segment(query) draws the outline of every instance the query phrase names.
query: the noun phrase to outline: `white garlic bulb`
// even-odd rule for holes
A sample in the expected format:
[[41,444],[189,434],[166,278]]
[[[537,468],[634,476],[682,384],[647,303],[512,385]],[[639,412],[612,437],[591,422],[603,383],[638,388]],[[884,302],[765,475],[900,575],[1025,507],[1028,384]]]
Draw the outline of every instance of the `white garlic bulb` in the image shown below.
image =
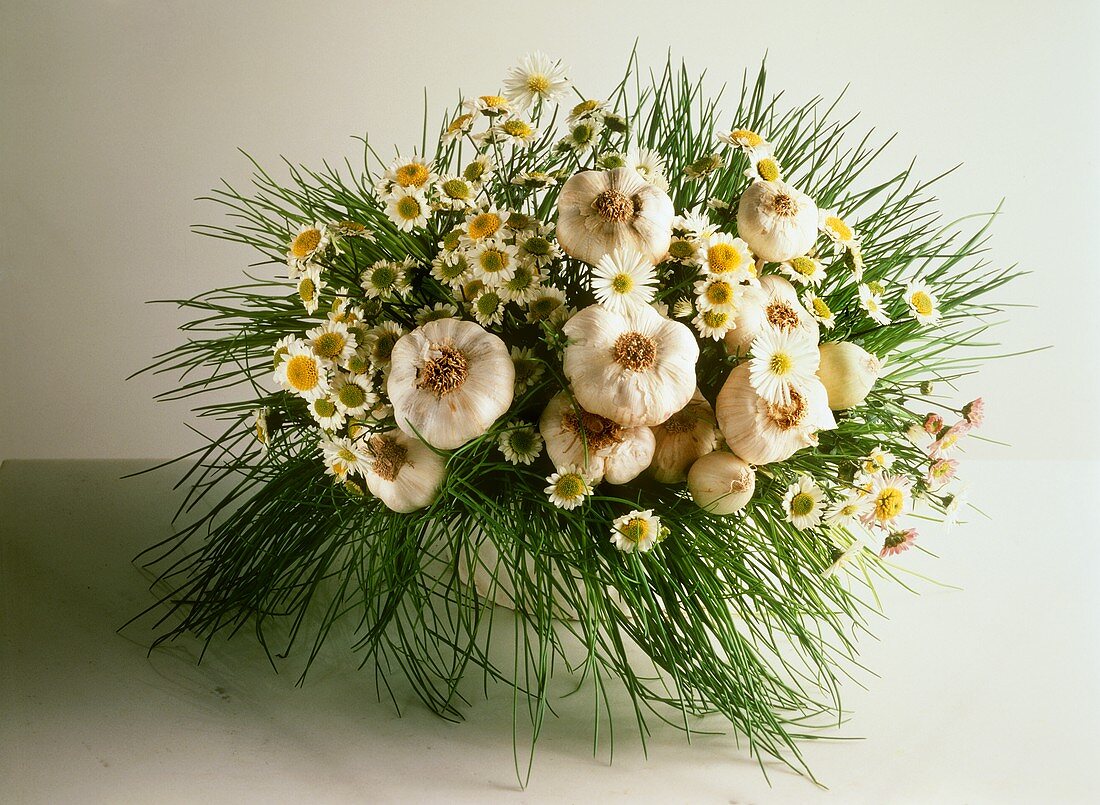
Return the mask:
[[421,441],[397,429],[374,435],[365,441],[368,460],[364,473],[368,489],[394,512],[407,513],[428,506],[436,499],[446,474],[446,463],[443,457]]
[[594,265],[604,256],[617,249],[635,250],[647,256],[655,264],[666,254],[671,241],[672,222],[675,214],[672,202],[667,193],[650,183],[632,168],[624,167],[608,171],[582,171],[569,178],[562,187],[558,198],[557,239],[563,250],[572,257]]
[[398,427],[440,449],[454,449],[483,434],[511,405],[514,388],[514,366],[508,349],[502,340],[473,322],[447,318],[430,321],[400,338],[392,348],[390,372],[386,384]]
[[740,198],[737,213],[738,235],[747,242],[755,255],[768,262],[782,262],[807,253],[813,247],[818,231],[818,209],[811,198],[795,188],[780,181],[758,181],[749,185]]
[[666,318],[648,305],[635,305],[621,313],[611,311],[599,305],[593,305],[574,315],[562,328],[569,341],[564,353],[563,370],[570,382],[577,400],[585,409],[627,427],[658,425],[685,406],[695,392],[696,384],[695,368],[700,346],[692,332],[685,324]]
[[834,410],[848,409],[862,403],[877,380],[881,371],[881,363],[878,358],[857,345],[849,342],[838,341],[821,344],[819,348],[820,359],[818,375],[827,392],[829,407]]
[[701,457],[714,450],[717,443],[717,426],[713,410],[701,393],[697,390],[691,401],[682,409],[664,422],[651,428],[655,437],[655,449],[648,472],[657,481],[663,483],[679,483],[687,478],[689,468]]
[[766,275],[759,278],[759,287],[745,286],[735,314],[735,327],[726,333],[724,340],[727,350],[732,354],[746,354],[751,347],[753,340],[765,326],[784,331],[796,329],[802,331],[816,344],[820,336],[820,325],[801,303],[796,289],[789,281],[779,275]]
[[603,479],[614,484],[622,484],[634,479],[648,467],[653,457],[655,438],[649,427],[625,427],[609,419],[575,406],[566,393],[562,392],[552,398],[541,416],[539,426],[550,458],[559,471],[571,466],[580,466],[596,483]]
[[761,465],[785,460],[798,450],[817,443],[816,431],[836,427],[824,386],[816,381],[790,390],[791,402],[787,405],[767,402],[756,393],[749,379],[749,363],[743,362],[732,370],[716,400],[715,411],[721,432],[732,451],[750,464]]
[[755,489],[755,472],[751,466],[734,454],[727,452],[712,452],[698,459],[691,467],[687,477],[687,487],[695,503],[710,514],[729,515],[743,508],[751,499]]

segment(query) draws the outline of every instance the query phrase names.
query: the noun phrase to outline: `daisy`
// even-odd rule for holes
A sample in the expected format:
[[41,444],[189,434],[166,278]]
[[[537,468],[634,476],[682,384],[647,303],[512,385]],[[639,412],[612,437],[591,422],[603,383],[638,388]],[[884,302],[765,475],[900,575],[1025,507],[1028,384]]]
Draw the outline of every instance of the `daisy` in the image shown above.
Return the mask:
[[954,494],[950,495],[945,498],[944,518],[943,522],[945,531],[949,531],[960,522],[961,511],[967,503],[968,495],[964,489]]
[[937,491],[947,484],[955,475],[960,463],[954,459],[939,459],[932,462],[926,475],[925,481],[930,491]]
[[802,301],[805,308],[815,320],[828,329],[831,329],[835,324],[835,315],[823,298],[811,291],[806,291],[802,298]]
[[253,428],[256,440],[260,445],[261,454],[266,454],[270,445],[271,414],[270,409],[266,407],[261,407],[253,410]]
[[292,335],[288,335],[278,340],[274,346],[273,351],[273,362],[272,367],[274,371],[285,359],[289,353],[289,346],[298,339]]
[[542,52],[537,51],[524,57],[517,66],[510,69],[503,83],[505,96],[519,108],[526,109],[538,102],[557,102],[559,98],[568,94],[571,86],[564,67],[559,61],[555,61]]
[[700,258],[700,245],[695,238],[688,236],[674,235],[671,240],[665,260],[686,265],[697,265]]
[[628,122],[624,116],[615,112],[604,110],[602,117],[605,126],[610,130],[617,133],[626,133],[629,127]]
[[524,304],[535,298],[542,283],[545,278],[541,271],[531,266],[520,263],[516,265],[513,276],[499,287],[507,301]]
[[944,426],[944,422],[943,417],[933,412],[929,412],[926,416],[923,422],[923,429],[929,434],[934,436],[938,435]]
[[592,491],[591,482],[579,467],[573,466],[566,468],[562,471],[554,473],[547,477],[547,485],[544,491],[555,506],[568,510],[576,509]]
[[671,313],[673,318],[681,319],[691,317],[696,311],[694,305],[690,299],[683,297],[674,302]]
[[489,287],[483,287],[473,298],[470,304],[472,314],[477,322],[484,327],[488,327],[494,324],[499,324],[503,319],[506,301],[500,293]]
[[816,259],[806,256],[798,256],[780,264],[780,271],[797,284],[815,286],[821,283],[826,276],[823,264]]
[[728,132],[718,133],[717,139],[726,144],[735,146],[747,151],[751,149],[767,146],[768,144],[759,134],[747,129],[735,129]]
[[601,118],[606,106],[600,101],[591,99],[583,101],[572,108],[567,118],[567,123],[572,124],[579,120],[594,117]]
[[406,332],[400,325],[391,321],[386,321],[368,331],[364,343],[372,366],[376,369],[386,369],[389,364],[393,347],[396,343]]
[[835,550],[832,563],[821,575],[825,578],[832,577],[858,557],[865,547],[863,543],[857,539],[847,548],[843,551]]
[[486,285],[493,287],[498,287],[512,278],[515,274],[517,259],[515,247],[501,239],[484,239],[477,244],[472,251],[471,256],[472,276]]
[[527,320],[530,324],[551,319],[557,311],[564,308],[566,300],[565,293],[553,285],[544,285],[538,291],[537,295],[527,303]]
[[504,214],[494,207],[474,212],[465,217],[464,230],[460,240],[468,245],[475,245],[484,240],[497,237],[504,223]]
[[734,314],[727,310],[708,309],[700,311],[694,318],[692,322],[700,336],[712,339],[716,341],[721,340],[735,325]]
[[601,258],[591,271],[590,286],[598,302],[608,309],[617,312],[623,312],[633,306],[647,304],[652,300],[656,282],[655,268],[648,258],[636,250],[619,248]]
[[819,213],[818,222],[819,229],[827,235],[834,242],[846,247],[857,242],[857,235],[854,229],[842,219],[834,209],[821,209]]
[[782,179],[782,170],[772,152],[771,147],[765,144],[749,149],[747,153],[751,166],[743,173],[750,181],[777,181]]
[[693,287],[696,297],[696,305],[700,311],[719,311],[734,314],[741,298],[741,286],[732,283],[726,279],[724,275],[712,275],[696,282]]
[[330,237],[327,228],[320,222],[302,226],[291,241],[287,255],[287,264],[293,273],[303,269],[326,249],[330,241]]
[[972,426],[964,420],[962,420],[944,431],[928,447],[927,452],[932,459],[942,458],[951,454],[957,449],[959,440],[970,431]]
[[395,192],[400,188],[426,191],[429,185],[437,178],[430,166],[422,157],[416,156],[410,159],[396,159],[384,173],[378,188],[380,193]]
[[467,134],[472,130],[475,117],[474,112],[467,112],[456,117],[447,127],[441,137],[441,141],[446,145],[455,141]]
[[722,275],[736,282],[748,280],[755,276],[753,256],[746,242],[740,238],[735,238],[725,233],[715,233],[703,236],[702,262],[706,273],[713,275]]
[[868,475],[873,475],[878,473],[885,469],[891,468],[895,459],[891,453],[882,450],[880,446],[876,446],[867,457],[861,459],[862,471]]
[[281,387],[311,401],[328,393],[329,385],[328,371],[322,359],[315,355],[309,343],[303,340],[295,339],[288,344],[284,359],[278,363],[274,375],[274,381]]
[[883,546],[880,551],[879,556],[882,558],[893,555],[897,555],[907,550],[916,540],[918,533],[914,527],[909,529],[893,531],[885,538]]
[[425,306],[416,313],[415,318],[418,326],[422,326],[426,323],[438,319],[458,317],[458,307],[450,303],[439,302],[432,306]]
[[904,299],[914,319],[921,324],[932,324],[937,322],[941,315],[937,305],[938,300],[929,287],[923,283],[911,282],[907,285],[904,295]]
[[858,282],[862,281],[864,268],[864,261],[860,244],[856,242],[848,243],[848,249],[844,257],[845,262],[851,270],[856,281]]
[[497,117],[511,111],[511,107],[507,98],[499,95],[485,95],[474,98],[468,99],[463,102],[463,107],[473,113],[479,113],[488,117]]
[[325,323],[306,332],[306,336],[315,355],[328,363],[341,363],[347,360],[354,352],[357,345],[355,337],[343,322],[327,321]]
[[885,527],[890,526],[909,508],[911,481],[900,476],[881,473],[873,477],[869,492],[871,507],[863,519],[867,524]]
[[683,172],[685,176],[691,179],[700,179],[705,177],[716,171],[724,166],[724,161],[721,155],[717,153],[712,153],[697,159],[685,167]]
[[405,263],[385,260],[380,260],[368,267],[362,275],[361,284],[368,298],[385,299],[404,292],[408,287]]
[[[718,227],[709,218],[704,210],[675,218],[673,222],[673,231],[697,239],[708,241],[718,235]],[[747,252],[747,245],[743,246]]]
[[370,242],[374,241],[374,233],[363,224],[355,221],[345,220],[330,225],[328,229],[331,235],[342,238],[358,238]]
[[646,552],[652,549],[662,538],[663,529],[660,518],[653,514],[653,509],[634,510],[615,519],[611,531],[611,541],[618,550],[624,552]]
[[890,324],[890,319],[883,306],[880,294],[874,292],[870,286],[866,284],[860,284],[858,287],[860,307],[866,312],[869,317],[880,324],[885,325]]
[[364,374],[351,374],[338,372],[331,383],[331,397],[336,406],[343,415],[350,417],[358,417],[363,415],[377,404],[379,398],[373,388],[369,377]]
[[648,181],[652,183],[655,177],[664,177],[665,169],[664,161],[657,151],[647,148],[636,148],[629,151],[626,158],[626,164],[637,172]]
[[462,177],[454,176],[443,176],[436,186],[438,190],[438,206],[443,209],[460,211],[475,207],[478,189],[473,183]]
[[823,513],[821,503],[823,492],[808,475],[799,475],[797,481],[788,487],[782,501],[782,505],[786,516],[786,520],[794,525],[796,529],[801,530],[815,527],[820,524]]
[[463,178],[477,185],[483,184],[495,174],[495,165],[492,159],[489,155],[481,155],[476,157],[464,167],[462,174]]
[[507,144],[517,147],[524,147],[531,144],[535,139],[538,133],[536,129],[528,122],[518,117],[510,117],[492,125],[486,132],[475,136],[475,139],[484,144]]
[[435,279],[452,288],[457,288],[472,278],[472,269],[465,254],[441,252],[432,260],[430,273]]
[[962,415],[967,423],[976,428],[980,427],[984,423],[985,407],[983,398],[979,397],[963,406],[962,411]]
[[371,461],[370,457],[362,443],[347,438],[331,436],[326,434],[321,437],[320,446],[323,452],[326,469],[329,474],[341,479],[352,474],[364,476]]
[[616,151],[602,153],[596,160],[597,166],[605,170],[613,170],[619,168],[627,167],[627,158],[625,153]]
[[545,372],[545,364],[536,357],[533,349],[513,346],[510,352],[515,371],[515,377],[514,396],[517,398],[526,391],[536,385]]
[[498,446],[507,461],[513,464],[531,465],[542,452],[544,443],[542,437],[532,425],[524,425],[519,427],[514,426],[502,433],[498,441]]
[[311,401],[309,408],[310,412],[314,419],[323,430],[334,431],[342,427],[345,421],[345,416],[332,399],[326,396],[317,398]]
[[388,199],[386,210],[388,216],[400,231],[408,232],[415,228],[421,228],[427,225],[429,210],[429,205],[424,195],[418,188],[408,187],[398,187]]
[[307,313],[312,314],[317,311],[319,304],[319,296],[325,285],[320,275],[320,267],[312,263],[304,268],[297,282],[297,292]]
[[567,134],[561,141],[561,146],[579,155],[587,153],[596,145],[598,138],[604,127],[603,122],[596,118],[586,118],[575,123],[571,126]]
[[546,265],[560,257],[561,253],[560,247],[550,238],[548,228],[541,227],[534,234],[524,237],[517,236],[516,240],[517,254],[523,260],[536,266],[541,267]]
[[816,375],[819,365],[819,351],[815,342],[802,331],[797,329],[779,330],[765,326],[754,339],[751,346],[750,381],[759,396],[767,402],[780,405],[791,405],[791,388],[803,388],[816,379]]
[[849,525],[864,518],[871,511],[872,503],[868,496],[857,492],[848,495],[832,505],[825,515],[825,522],[834,525]]

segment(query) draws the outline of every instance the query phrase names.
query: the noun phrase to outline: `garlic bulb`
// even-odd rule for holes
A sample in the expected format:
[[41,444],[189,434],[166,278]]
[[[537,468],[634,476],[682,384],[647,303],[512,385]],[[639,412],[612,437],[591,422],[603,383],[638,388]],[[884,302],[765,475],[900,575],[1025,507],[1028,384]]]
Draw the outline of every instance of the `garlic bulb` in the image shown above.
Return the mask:
[[734,453],[750,464],[761,465],[785,460],[799,449],[817,444],[816,430],[836,428],[836,423],[828,404],[828,397],[824,386],[816,381],[790,391],[791,401],[789,405],[770,403],[758,396],[750,383],[748,362],[743,362],[732,370],[716,400],[715,411],[721,433]]
[[388,432],[372,435],[366,442],[367,465],[364,473],[369,490],[394,512],[407,513],[428,506],[436,499],[446,474],[446,464],[443,458],[423,442],[396,429]]
[[862,403],[879,377],[881,366],[879,359],[854,343],[838,341],[821,344],[819,348],[820,358],[818,375],[828,394],[829,407],[834,410],[848,409]]
[[769,262],[782,262],[808,253],[817,238],[818,224],[818,210],[810,197],[782,181],[758,181],[749,185],[740,198],[737,213],[738,235],[746,241],[757,257]]
[[454,449],[484,433],[511,405],[514,387],[514,366],[508,349],[501,339],[472,322],[447,318],[430,321],[399,339],[391,352],[391,369],[386,384],[398,427],[440,449]]
[[765,275],[759,279],[759,287],[745,286],[735,316],[735,327],[728,332],[724,338],[727,350],[732,354],[747,353],[756,335],[766,326],[779,330],[797,329],[805,332],[816,344],[820,335],[820,325],[801,303],[796,289],[789,281],[779,275]]
[[664,317],[649,305],[636,305],[619,314],[598,305],[593,305],[574,315],[562,328],[569,341],[564,353],[563,369],[572,386],[577,400],[585,409],[627,427],[659,424],[684,407],[694,394],[696,386],[695,368],[699,353],[698,341],[686,325]]
[[623,167],[608,171],[582,171],[569,178],[562,187],[558,199],[557,239],[563,250],[571,256],[593,265],[616,249],[632,249],[646,255],[655,264],[667,253],[671,240],[671,226],[675,214],[672,202],[667,193],[647,181],[632,168]]
[[695,503],[709,513],[720,515],[730,515],[743,508],[751,498],[755,489],[755,471],[744,461],[732,453],[724,452],[712,452],[698,459],[691,467],[687,477],[687,487]]
[[686,480],[689,469],[696,460],[714,450],[717,442],[717,425],[711,406],[697,389],[690,402],[681,410],[659,425],[651,427],[655,438],[654,454],[648,472],[656,481],[663,483],[676,483]]
[[552,398],[541,416],[539,426],[549,456],[559,470],[572,466],[582,467],[596,483],[604,479],[613,484],[623,484],[633,479],[649,466],[653,457],[655,442],[654,433],[647,427],[627,427],[574,405],[566,393],[562,392]]

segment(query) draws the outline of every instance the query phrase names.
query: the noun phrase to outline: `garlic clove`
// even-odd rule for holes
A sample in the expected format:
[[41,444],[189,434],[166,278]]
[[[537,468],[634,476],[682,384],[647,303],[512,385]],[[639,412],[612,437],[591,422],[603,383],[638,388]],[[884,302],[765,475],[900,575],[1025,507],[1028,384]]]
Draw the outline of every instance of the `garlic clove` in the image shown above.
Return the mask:
[[820,359],[818,375],[827,392],[829,407],[834,410],[843,410],[859,405],[864,401],[880,375],[882,366],[878,358],[857,345],[849,342],[838,341],[822,343],[819,347]]
[[365,478],[369,491],[394,512],[407,513],[429,506],[437,498],[446,474],[446,460],[421,441],[397,429],[372,436],[367,441],[367,453],[370,459],[365,472]]
[[540,418],[539,426],[549,457],[559,471],[571,466],[579,466],[597,483],[605,479],[614,484],[625,483],[641,474],[652,460],[655,440],[648,427],[625,427],[611,420],[576,406],[564,391],[551,399]]
[[768,262],[782,262],[807,253],[815,243],[817,236],[818,210],[811,198],[795,188],[781,181],[758,181],[749,185],[740,198],[737,213],[738,235],[746,241],[756,256]]
[[714,450],[717,444],[717,425],[712,408],[697,389],[692,399],[685,407],[661,424],[651,428],[655,439],[653,458],[648,469],[649,474],[658,482],[671,484],[685,481],[689,469],[697,459]]
[[695,503],[709,513],[719,515],[730,515],[742,509],[752,497],[755,490],[755,472],[752,467],[736,455],[726,452],[711,452],[701,457],[693,463],[687,477],[687,488]]

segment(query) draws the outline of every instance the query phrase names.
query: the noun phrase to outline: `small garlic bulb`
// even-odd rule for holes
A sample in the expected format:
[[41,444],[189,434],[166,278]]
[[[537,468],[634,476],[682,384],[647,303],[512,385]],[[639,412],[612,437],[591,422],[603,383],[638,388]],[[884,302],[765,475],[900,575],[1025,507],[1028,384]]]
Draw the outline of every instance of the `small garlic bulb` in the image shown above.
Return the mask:
[[749,185],[740,198],[737,213],[737,234],[747,242],[755,255],[768,262],[782,262],[807,253],[813,247],[818,231],[818,209],[811,198],[795,188],[780,181],[758,181]]
[[473,322],[447,318],[430,321],[400,338],[392,348],[390,373],[386,385],[398,427],[440,449],[454,449],[485,433],[511,405],[514,388],[514,365],[504,341]]
[[686,405],[696,390],[696,364],[699,354],[699,345],[692,331],[684,324],[664,317],[649,305],[635,305],[620,313],[611,311],[600,305],[593,305],[572,316],[562,329],[569,341],[564,353],[563,370],[572,385],[577,401],[587,410],[627,427],[659,425]]
[[407,513],[428,506],[436,499],[446,474],[446,462],[441,456],[421,441],[397,429],[373,435],[366,442],[367,463],[365,477],[369,490],[394,512]]
[[648,467],[653,458],[655,438],[649,427],[627,427],[574,405],[567,394],[563,392],[552,398],[541,416],[539,426],[549,456],[559,471],[571,466],[578,466],[584,469],[595,483],[605,479],[610,483],[622,484],[634,479]]
[[632,168],[623,167],[608,171],[582,171],[569,178],[562,187],[558,199],[557,239],[563,250],[572,257],[594,265],[604,256],[618,249],[635,250],[645,255],[655,264],[665,256],[671,241],[671,227],[675,214],[672,202],[667,193],[647,181]]
[[724,452],[710,452],[693,463],[687,477],[687,488],[696,504],[711,514],[724,515],[732,514],[743,508],[751,499],[755,489],[755,472],[750,465],[732,453]]
[[732,370],[716,400],[715,411],[720,430],[731,450],[744,460],[755,465],[762,465],[785,460],[800,449],[817,444],[817,430],[836,428],[836,423],[828,404],[828,395],[823,385],[816,381],[790,390],[791,402],[787,405],[767,402],[758,395],[750,383],[748,362],[743,362]]
[[735,316],[735,327],[726,333],[724,340],[728,352],[732,354],[744,354],[748,352],[754,339],[765,326],[784,331],[795,329],[803,331],[816,343],[820,336],[820,325],[801,303],[796,289],[789,281],[779,275],[765,275],[759,279],[759,287],[745,286]]
[[835,411],[850,408],[863,402],[881,373],[881,364],[878,358],[855,344],[841,341],[823,343],[819,347],[820,359],[818,375],[827,392],[829,407]]
[[655,437],[654,456],[647,472],[657,481],[663,483],[677,483],[686,480],[689,469],[698,459],[714,450],[717,443],[717,427],[712,408],[698,389],[691,401],[681,410],[659,425],[651,427]]

